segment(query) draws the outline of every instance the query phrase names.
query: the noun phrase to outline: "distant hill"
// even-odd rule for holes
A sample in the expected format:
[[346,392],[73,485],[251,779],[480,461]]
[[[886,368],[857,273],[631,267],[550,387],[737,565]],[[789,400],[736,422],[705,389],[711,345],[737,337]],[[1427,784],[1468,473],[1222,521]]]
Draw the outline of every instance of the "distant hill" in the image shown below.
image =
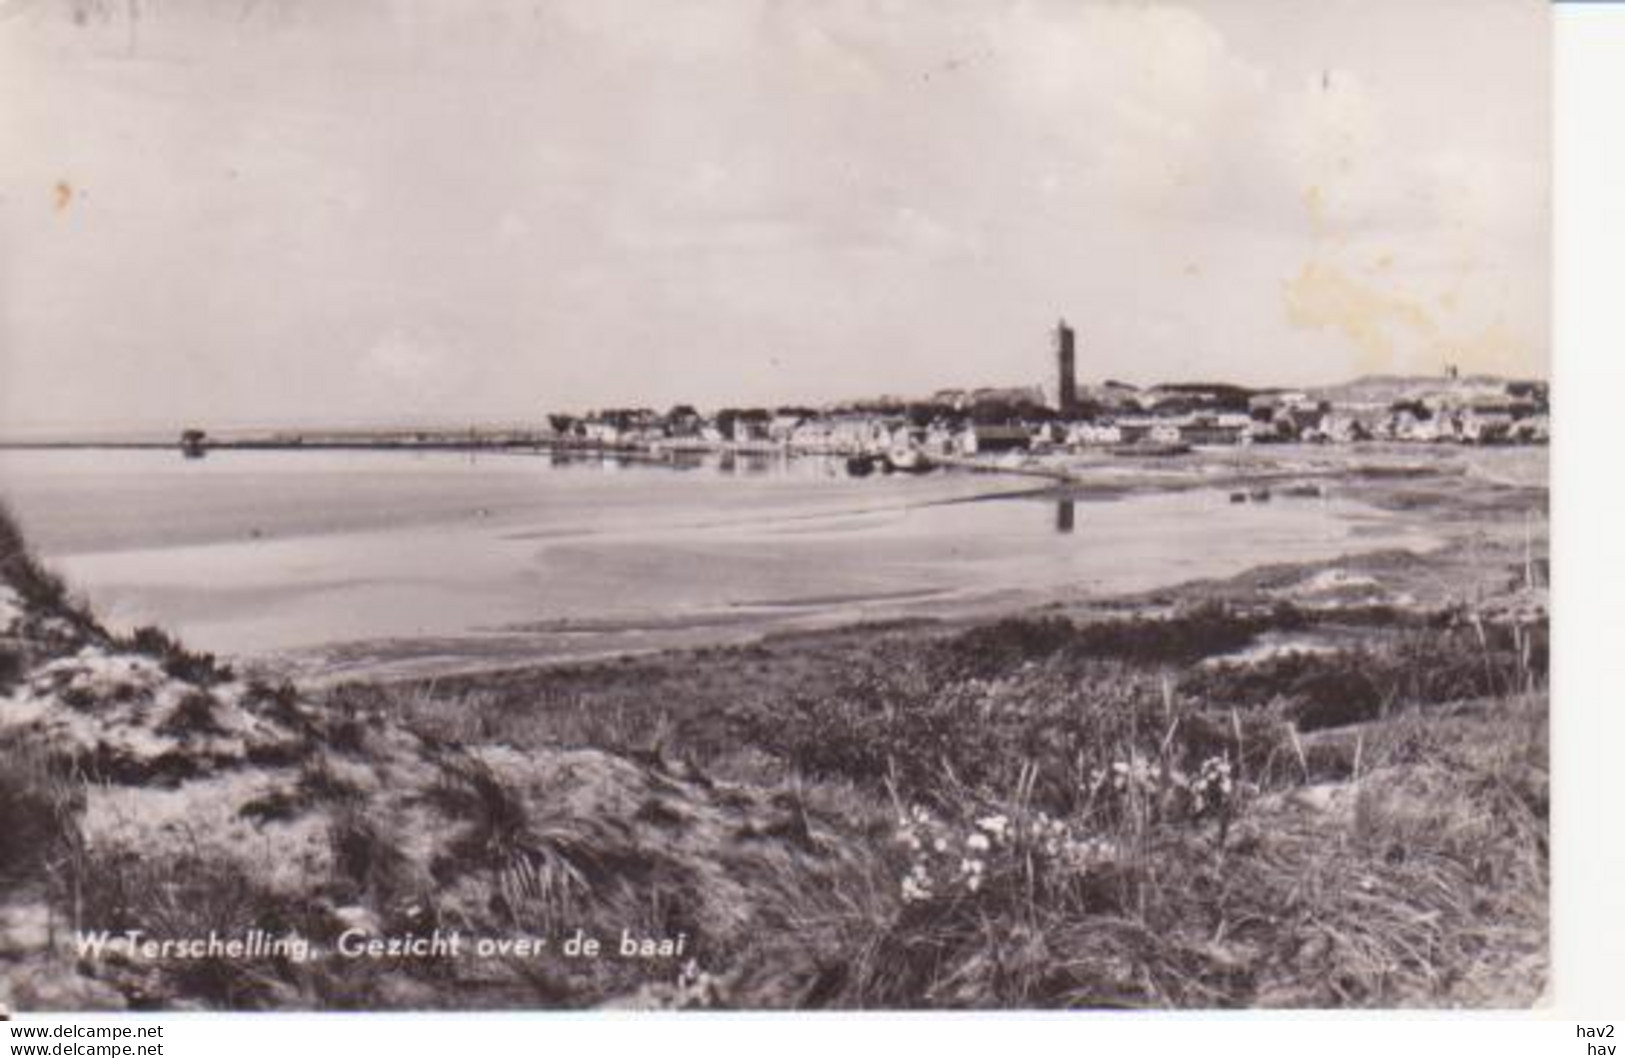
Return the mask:
[[1505,392],[1508,385],[1520,380],[1481,374],[1452,379],[1439,376],[1369,375],[1339,384],[1308,389],[1308,393],[1317,399],[1330,401],[1335,404],[1370,404],[1417,400],[1430,395],[1452,395],[1463,396]]

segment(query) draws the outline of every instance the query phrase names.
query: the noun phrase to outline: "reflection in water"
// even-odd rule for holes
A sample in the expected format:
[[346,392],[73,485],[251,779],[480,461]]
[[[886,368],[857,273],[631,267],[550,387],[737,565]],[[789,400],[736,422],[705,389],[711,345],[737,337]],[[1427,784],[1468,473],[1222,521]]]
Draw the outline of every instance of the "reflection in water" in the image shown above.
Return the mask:
[[1075,502],[1069,498],[1057,501],[1055,517],[1055,529],[1057,533],[1068,534],[1074,532],[1075,516]]
[[719,455],[717,465],[719,470],[725,473],[755,475],[764,474],[777,468],[782,460],[777,453],[723,450]]
[[792,461],[784,451],[755,451],[675,449],[660,453],[635,452],[626,450],[553,448],[546,451],[546,458],[552,467],[614,471],[635,467],[653,466],[681,470],[711,470],[724,475],[779,475],[796,474],[807,477],[831,477],[832,461],[826,457],[804,456]]
[[774,469],[777,458],[774,454],[757,452],[743,452],[738,455],[738,468],[740,472],[748,474],[762,474]]

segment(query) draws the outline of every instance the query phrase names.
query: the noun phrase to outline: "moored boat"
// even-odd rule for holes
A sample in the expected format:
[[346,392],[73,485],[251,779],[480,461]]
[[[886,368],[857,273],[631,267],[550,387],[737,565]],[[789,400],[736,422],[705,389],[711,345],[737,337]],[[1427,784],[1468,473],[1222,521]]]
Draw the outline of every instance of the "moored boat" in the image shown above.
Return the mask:
[[894,448],[884,457],[892,470],[907,473],[927,473],[934,467],[929,458],[915,448]]
[[872,455],[865,452],[847,457],[846,466],[848,474],[855,477],[865,477],[871,475],[877,468],[877,459]]

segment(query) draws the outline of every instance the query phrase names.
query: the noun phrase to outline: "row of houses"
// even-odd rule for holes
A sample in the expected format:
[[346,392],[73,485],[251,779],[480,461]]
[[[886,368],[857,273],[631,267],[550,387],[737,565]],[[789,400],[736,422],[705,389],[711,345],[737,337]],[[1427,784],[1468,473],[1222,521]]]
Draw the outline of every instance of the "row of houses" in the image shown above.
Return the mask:
[[1147,444],[1206,446],[1295,442],[1346,444],[1368,441],[1483,444],[1540,444],[1550,437],[1544,385],[1513,383],[1405,394],[1405,399],[1338,399],[1338,394],[1277,390],[1253,393],[1233,387],[1180,386],[1141,391],[1115,382],[1083,393],[1078,416],[1067,421],[1041,403],[1036,390],[942,390],[925,402],[882,401],[824,409],[801,407],[725,409],[707,417],[686,404],[661,414],[649,409],[611,409],[582,416],[550,415],[552,437],[558,443],[600,447],[670,450],[737,447],[845,454],[910,449],[930,455],[970,455],[1013,450],[1060,450]]

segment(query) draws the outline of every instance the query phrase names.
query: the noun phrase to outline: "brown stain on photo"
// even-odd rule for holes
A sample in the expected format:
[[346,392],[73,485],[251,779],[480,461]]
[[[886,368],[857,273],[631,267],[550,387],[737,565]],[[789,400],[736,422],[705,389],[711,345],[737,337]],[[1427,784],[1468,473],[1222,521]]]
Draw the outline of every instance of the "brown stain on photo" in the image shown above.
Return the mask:
[[[1467,334],[1442,322],[1420,302],[1355,278],[1334,264],[1312,260],[1283,285],[1283,299],[1288,321],[1298,327],[1336,330],[1357,348],[1357,371],[1367,374],[1390,373],[1418,365],[1454,363],[1471,372],[1517,374],[1528,357],[1527,345],[1500,320]],[[1447,310],[1455,305],[1455,295],[1451,292],[1438,299]]]
[[1317,242],[1326,241],[1336,241],[1332,233],[1332,227],[1328,213],[1325,192],[1319,185],[1315,184],[1306,189],[1303,195],[1303,202],[1309,218],[1312,238]]
[[60,180],[54,185],[53,192],[54,211],[60,215],[71,205],[75,195],[74,189],[68,181]]
[[1432,315],[1417,301],[1386,292],[1351,276],[1337,265],[1312,260],[1284,284],[1283,295],[1287,319],[1296,327],[1335,329],[1348,338],[1358,350],[1358,369],[1365,373],[1381,373],[1392,369],[1398,359],[1395,330],[1408,331],[1430,346],[1438,341],[1439,329]]
[[1505,375],[1519,375],[1526,372],[1531,355],[1527,342],[1521,338],[1501,320],[1496,320],[1474,333],[1452,337],[1450,341],[1434,343],[1435,359],[1441,359],[1448,353],[1451,362],[1459,363],[1467,371]]
[[1360,268],[1345,234],[1335,225],[1327,188],[1316,182],[1305,189],[1302,197],[1309,224],[1311,253],[1297,274],[1282,281],[1282,304],[1288,322],[1298,328],[1334,330],[1348,340],[1356,352],[1355,367],[1362,374],[1388,374],[1438,363],[1454,363],[1469,371],[1516,374],[1527,356],[1527,347],[1500,321],[1466,334],[1461,321],[1451,321],[1459,305],[1460,276],[1449,290],[1435,296],[1413,296],[1394,289],[1396,256],[1392,251],[1379,252]]

